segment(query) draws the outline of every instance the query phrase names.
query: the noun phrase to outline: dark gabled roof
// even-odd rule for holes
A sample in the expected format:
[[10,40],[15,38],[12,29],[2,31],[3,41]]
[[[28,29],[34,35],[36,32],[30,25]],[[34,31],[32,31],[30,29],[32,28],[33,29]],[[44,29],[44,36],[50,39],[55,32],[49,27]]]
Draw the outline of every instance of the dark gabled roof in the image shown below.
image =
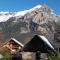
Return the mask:
[[53,52],[55,49],[54,48],[48,40],[49,39],[47,39],[43,36],[39,35],[35,35],[24,47],[23,50],[29,52],[34,52],[39,51],[43,53]]

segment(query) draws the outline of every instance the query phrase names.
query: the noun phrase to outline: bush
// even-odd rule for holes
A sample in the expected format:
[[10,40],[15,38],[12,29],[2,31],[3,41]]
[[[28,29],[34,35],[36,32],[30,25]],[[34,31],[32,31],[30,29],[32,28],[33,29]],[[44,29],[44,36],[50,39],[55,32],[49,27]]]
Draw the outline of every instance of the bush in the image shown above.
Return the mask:
[[1,59],[0,60],[7,60],[11,60],[12,55],[11,54],[6,48],[0,48],[0,54],[4,55],[3,56],[3,58]]
[[48,60],[60,60],[60,53],[57,53],[57,55],[48,55]]

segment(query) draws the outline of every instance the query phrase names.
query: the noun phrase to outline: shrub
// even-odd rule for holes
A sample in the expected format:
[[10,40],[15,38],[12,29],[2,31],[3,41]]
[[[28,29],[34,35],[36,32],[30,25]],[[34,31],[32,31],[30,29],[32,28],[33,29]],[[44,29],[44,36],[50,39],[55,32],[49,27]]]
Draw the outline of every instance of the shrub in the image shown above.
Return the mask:
[[48,60],[60,60],[60,53],[57,53],[57,55],[48,55]]
[[5,48],[0,48],[0,54],[4,55],[3,56],[3,58],[1,59],[0,60],[12,60],[11,59],[12,56],[11,53],[9,52],[10,51]]

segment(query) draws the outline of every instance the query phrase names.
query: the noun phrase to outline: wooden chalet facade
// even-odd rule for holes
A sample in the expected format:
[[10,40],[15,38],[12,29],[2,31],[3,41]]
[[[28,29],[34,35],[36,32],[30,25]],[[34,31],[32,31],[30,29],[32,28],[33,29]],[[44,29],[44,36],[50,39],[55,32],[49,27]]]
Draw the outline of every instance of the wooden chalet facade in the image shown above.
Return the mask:
[[22,47],[24,47],[24,45],[14,38],[9,39],[7,42],[4,42],[6,43],[2,46],[10,50],[10,52],[13,52],[11,53],[18,51],[16,50],[21,50]]

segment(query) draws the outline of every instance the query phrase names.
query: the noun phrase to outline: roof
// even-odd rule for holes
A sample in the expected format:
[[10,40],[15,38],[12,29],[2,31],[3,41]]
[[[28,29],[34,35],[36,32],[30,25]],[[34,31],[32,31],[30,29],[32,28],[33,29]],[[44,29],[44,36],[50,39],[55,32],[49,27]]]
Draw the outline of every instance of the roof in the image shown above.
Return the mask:
[[55,49],[45,36],[41,35],[35,35],[28,43],[24,45],[23,49],[24,51],[33,52],[39,51],[43,53],[55,52]]
[[52,46],[52,45],[45,36],[39,35],[38,35],[41,39],[53,49],[55,48]]
[[14,38],[11,38],[11,40],[15,41],[17,43],[23,47],[24,47],[24,45]]
[[[14,38],[10,38],[9,41],[12,40],[18,44],[22,47],[24,47],[24,45]],[[8,42],[7,40],[6,44]]]

